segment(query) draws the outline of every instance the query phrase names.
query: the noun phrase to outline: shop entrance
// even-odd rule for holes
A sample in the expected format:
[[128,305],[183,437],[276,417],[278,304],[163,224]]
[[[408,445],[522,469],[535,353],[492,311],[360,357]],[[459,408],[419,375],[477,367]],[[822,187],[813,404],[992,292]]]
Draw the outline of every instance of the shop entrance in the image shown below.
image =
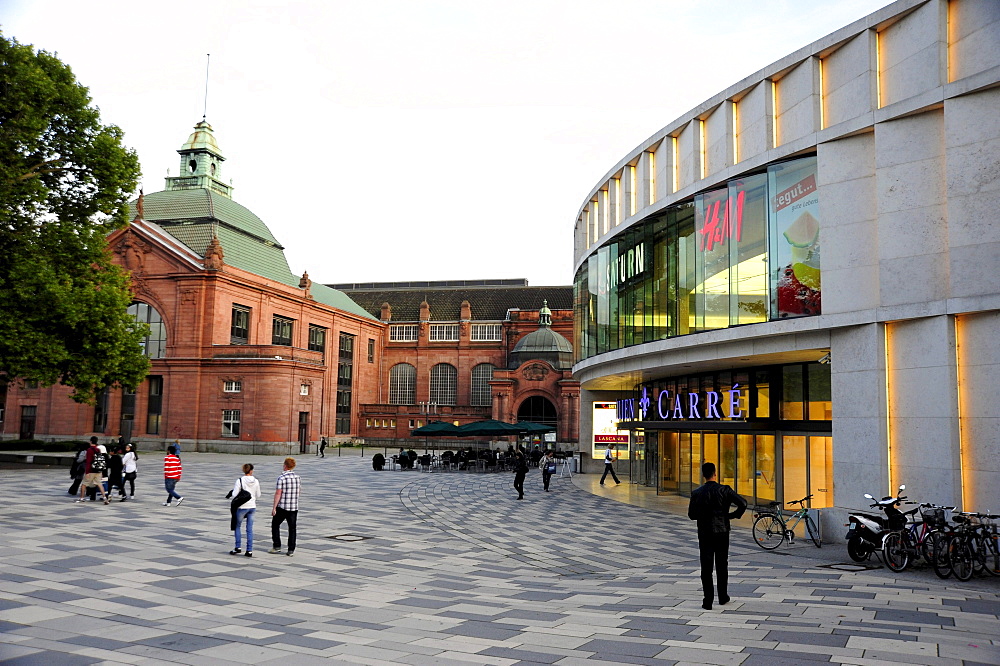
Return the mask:
[[763,504],[773,501],[789,501],[812,494],[811,507],[818,508],[833,505],[832,471],[832,437],[826,434],[768,432],[740,433],[709,431],[659,431],[659,493],[687,495],[702,483],[701,466],[704,462],[716,463],[719,482],[732,487],[750,503]]

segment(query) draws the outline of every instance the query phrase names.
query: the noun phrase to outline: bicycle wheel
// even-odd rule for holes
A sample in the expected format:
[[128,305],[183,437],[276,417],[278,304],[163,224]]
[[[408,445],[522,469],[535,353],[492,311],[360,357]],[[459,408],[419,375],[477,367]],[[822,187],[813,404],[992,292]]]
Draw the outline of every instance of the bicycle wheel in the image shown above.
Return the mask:
[[935,553],[938,547],[938,543],[944,536],[940,530],[933,530],[926,534],[923,541],[920,544],[920,553],[925,562],[930,565],[933,565]]
[[780,546],[784,538],[785,528],[779,519],[774,514],[762,514],[755,520],[752,528],[752,532],[756,543],[762,548],[766,550],[772,550]]
[[946,579],[952,575],[952,569],[949,556],[951,538],[947,534],[941,533],[935,541],[935,548],[933,558],[933,566],[936,574],[939,578]]
[[816,525],[810,516],[806,516],[806,521],[807,533],[817,548],[821,548],[822,544],[818,527]]
[[882,547],[883,559],[886,565],[894,572],[902,572],[909,564],[910,559],[905,536],[900,532],[891,532],[885,536]]
[[1000,535],[989,533],[984,535],[985,570],[990,574],[994,576],[1000,576]]
[[967,536],[951,538],[948,550],[948,556],[951,566],[952,571],[956,578],[963,582],[970,580],[974,572],[974,563],[972,550]]

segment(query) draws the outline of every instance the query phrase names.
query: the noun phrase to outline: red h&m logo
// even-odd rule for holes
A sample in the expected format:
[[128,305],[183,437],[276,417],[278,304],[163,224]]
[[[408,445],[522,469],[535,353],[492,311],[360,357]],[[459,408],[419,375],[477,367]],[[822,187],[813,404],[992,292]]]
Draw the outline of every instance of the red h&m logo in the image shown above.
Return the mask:
[[[732,238],[739,242],[741,238],[745,192],[741,190],[736,197],[735,224],[731,221],[730,212],[730,198],[709,203],[705,210],[705,221],[699,232],[701,236],[700,251],[712,251],[714,244],[720,244]],[[720,221],[720,208],[722,208],[722,218]]]

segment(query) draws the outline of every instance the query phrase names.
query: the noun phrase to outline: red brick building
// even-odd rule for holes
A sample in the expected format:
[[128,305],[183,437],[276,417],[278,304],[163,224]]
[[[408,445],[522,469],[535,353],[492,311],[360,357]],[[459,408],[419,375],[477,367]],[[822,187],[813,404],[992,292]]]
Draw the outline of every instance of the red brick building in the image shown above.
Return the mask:
[[180,176],[167,177],[165,190],[141,197],[132,204],[132,224],[108,237],[114,260],[131,272],[135,300],[129,311],[152,330],[144,345],[153,367],[145,381],[133,391],[105,390],[94,406],[75,403],[64,386],[41,388],[16,381],[0,386],[0,438],[75,439],[92,435],[129,438],[143,448],[159,449],[177,439],[187,451],[280,452],[306,449],[325,435],[333,442],[358,438],[408,437],[411,429],[432,419],[467,422],[491,417],[507,421],[528,419],[558,426],[558,442],[577,441],[579,385],[571,379],[572,287],[529,287],[524,280],[350,286],[349,293],[292,274],[279,242],[260,218],[232,199],[232,186],[222,180],[223,157],[208,123],[201,121],[180,149]]
[[579,384],[571,378],[572,348],[567,338],[572,335],[572,289],[568,287],[530,287],[524,280],[354,284],[334,285],[387,325],[388,331],[380,360],[380,392],[360,404],[359,434],[367,438],[407,438],[411,430],[435,419],[460,424],[490,418],[506,421],[529,420],[556,427],[557,442],[577,442]]
[[131,271],[136,301],[129,310],[152,328],[145,347],[153,366],[147,379],[134,391],[109,390],[100,396],[96,407],[72,402],[65,387],[36,388],[16,381],[7,387],[1,434],[8,438],[72,439],[94,434],[113,437],[124,434],[145,448],[162,448],[164,443],[179,439],[184,450],[287,451],[290,445],[317,441],[321,435],[356,434],[358,396],[378,393],[379,377],[372,350],[381,348],[385,326],[342,293],[291,274],[281,246],[258,216],[231,199],[231,186],[221,180],[222,157],[209,125],[203,120],[180,149],[182,176],[168,177],[166,189],[135,201],[132,224],[108,237],[115,261]]

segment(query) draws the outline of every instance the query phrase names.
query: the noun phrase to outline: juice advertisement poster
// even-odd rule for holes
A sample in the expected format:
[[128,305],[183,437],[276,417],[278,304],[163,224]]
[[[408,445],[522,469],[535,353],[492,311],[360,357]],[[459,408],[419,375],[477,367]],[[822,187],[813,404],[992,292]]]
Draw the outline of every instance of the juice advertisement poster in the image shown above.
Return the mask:
[[815,157],[772,166],[768,171],[770,224],[772,232],[770,241],[773,309],[779,318],[785,318],[821,314],[821,274],[819,232],[820,226],[819,202]]

